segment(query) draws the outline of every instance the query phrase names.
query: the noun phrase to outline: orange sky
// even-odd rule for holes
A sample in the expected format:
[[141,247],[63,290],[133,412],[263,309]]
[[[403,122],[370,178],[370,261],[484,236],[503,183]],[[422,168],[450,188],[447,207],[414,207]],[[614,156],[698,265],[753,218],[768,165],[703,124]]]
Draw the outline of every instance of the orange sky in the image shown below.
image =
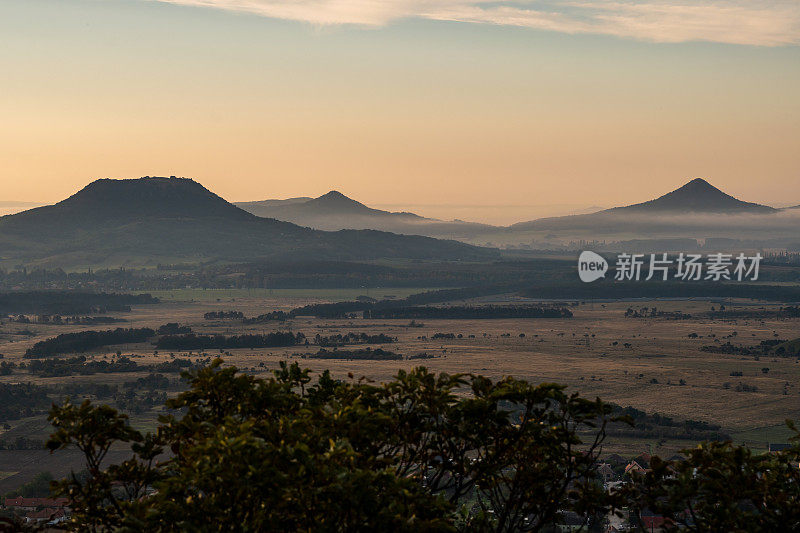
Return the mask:
[[58,2],[57,0],[0,4],[0,32],[5,38],[0,63],[5,75],[0,102],[0,200],[58,201],[95,178],[175,175],[191,177],[233,201],[319,195],[334,188],[369,204],[520,205],[618,205],[652,198],[699,176],[746,200],[784,205],[800,203],[800,50],[796,44],[765,46],[731,43],[667,43],[610,35],[579,35],[491,24],[412,20],[389,21],[373,26],[318,26],[248,14],[132,0]]

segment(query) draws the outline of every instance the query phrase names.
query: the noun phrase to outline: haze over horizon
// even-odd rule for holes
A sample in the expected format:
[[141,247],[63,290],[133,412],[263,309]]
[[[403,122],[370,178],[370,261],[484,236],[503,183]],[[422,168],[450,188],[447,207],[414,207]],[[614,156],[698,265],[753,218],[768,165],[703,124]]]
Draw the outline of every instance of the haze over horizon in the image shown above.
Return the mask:
[[[554,216],[597,210],[606,206],[556,205],[498,205],[486,204],[482,205],[470,204],[463,205],[431,204],[370,204],[372,208],[393,211],[412,211],[421,216],[446,220],[458,219],[495,225],[506,225],[535,218]],[[45,204],[40,202],[20,203],[25,205],[10,206],[0,205],[0,216],[12,214]]]
[[[55,203],[100,177],[132,178],[147,175],[187,175],[232,202],[320,195],[334,188],[368,205],[444,206],[417,210],[428,216],[502,222],[566,213],[584,207],[625,205],[656,197],[700,175],[733,196],[770,205],[800,204],[797,140],[800,134],[800,9],[795,2],[731,0],[685,4],[648,0],[637,7],[591,2],[577,6],[557,1],[483,5],[468,1],[351,3],[250,1],[32,0],[0,4],[0,30],[5,38],[0,63],[7,75],[0,107],[5,127],[0,129],[1,199]],[[464,207],[471,206],[564,206],[568,209],[511,216]]]
[[[446,221],[456,220],[501,226],[506,226],[516,223],[550,217],[588,214],[628,204],[600,205],[585,205],[573,203],[530,204],[520,203],[497,204],[490,202],[467,204],[445,203],[424,203],[422,198],[408,203],[370,203],[368,207],[385,211],[400,213],[411,213],[424,217]],[[11,201],[0,199],[0,217],[21,212],[36,207],[58,203],[62,198],[51,202]],[[243,202],[231,202],[240,204],[268,200],[283,201],[293,199],[304,201],[315,196],[297,195],[286,198],[263,198],[259,200],[247,200]],[[786,199],[770,206],[778,209],[797,206],[798,202]],[[345,196],[358,202],[359,197],[345,194]],[[640,198],[631,203],[649,200],[649,198]],[[110,178],[126,181],[136,178]],[[334,189],[326,192],[341,192]],[[260,216],[273,216],[256,213]]]
[[[616,211],[625,205],[608,206],[569,204],[495,204],[488,202],[481,204],[392,203],[365,204],[336,190],[332,190],[318,197],[302,196],[231,203],[260,217],[273,218],[320,229],[332,229],[365,227],[398,233],[415,234],[420,230],[412,219],[405,219],[412,227],[384,226],[384,222],[378,219],[355,221],[360,216],[366,215],[364,211],[377,211],[378,216],[390,214],[423,217],[430,222],[447,221],[485,224],[502,227],[528,222],[572,215],[587,215],[607,211]],[[764,214],[770,214],[768,210],[799,207],[796,203],[787,201],[771,206],[755,203],[747,203],[745,199],[731,197],[702,178],[695,178],[658,201],[671,203],[669,209],[690,210],[693,217],[718,214],[730,207],[730,203],[753,206]],[[0,217],[22,212],[33,208],[59,203],[8,201],[0,200]],[[115,182],[123,187],[135,181],[148,182],[150,177],[141,178],[103,179],[92,182],[75,194],[80,194],[102,182]],[[646,206],[655,202],[645,198],[645,203],[637,202],[628,207]],[[346,216],[347,220],[333,221],[332,217]],[[791,209],[786,213],[795,214],[797,210]],[[201,184],[189,177],[190,183]],[[302,204],[308,207],[298,208]],[[168,179],[163,177],[156,180]]]
[[[482,205],[469,204],[463,205],[411,204],[370,204],[369,207],[390,211],[411,211],[421,216],[445,220],[453,220],[458,219],[473,222],[503,226],[532,219],[551,216],[556,216],[600,210],[606,206],[556,205],[494,205],[490,204]],[[31,201],[31,205],[8,207],[0,206],[0,216],[12,214],[45,204]]]

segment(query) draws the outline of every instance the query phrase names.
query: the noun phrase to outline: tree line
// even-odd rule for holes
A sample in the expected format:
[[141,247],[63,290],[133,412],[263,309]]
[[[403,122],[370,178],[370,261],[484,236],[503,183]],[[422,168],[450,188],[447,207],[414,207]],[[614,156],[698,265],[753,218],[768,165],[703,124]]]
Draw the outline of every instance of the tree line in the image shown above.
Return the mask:
[[364,301],[350,301],[346,302],[342,302],[319,304],[311,304],[294,309],[289,312],[290,317],[305,316],[313,316],[319,318],[346,318],[354,316],[358,313],[371,309],[375,304]]
[[242,311],[229,310],[231,311],[212,311],[204,313],[204,319],[209,320],[240,320],[245,324],[253,324],[276,321],[285,321],[289,316],[285,311],[274,311],[247,318]]
[[663,438],[690,440],[717,440],[722,441],[730,439],[730,435],[723,431],[720,425],[696,420],[689,419],[680,421],[658,413],[648,413],[630,406],[622,407],[613,404],[613,412],[616,416],[628,418],[633,424],[617,423],[609,425],[608,434],[616,437]]
[[172,322],[161,325],[156,331],[160,335],[168,335],[187,334],[192,333],[192,328],[188,326],[182,326],[181,324]]
[[[137,328],[97,331],[93,330],[61,334],[38,342],[26,350],[25,357],[32,358],[46,357],[66,353],[80,353],[110,345],[146,342],[157,334],[161,335],[154,344],[158,349],[171,350],[193,350],[277,347],[297,345],[307,341],[303,333],[279,332],[264,334],[247,334],[230,336],[220,335],[198,335],[191,332],[191,328],[175,323],[168,323],[155,330],[148,328]],[[371,336],[377,342],[392,342],[386,335]],[[347,339],[361,341],[361,335]],[[41,364],[33,365],[38,368]]]
[[36,323],[40,324],[61,325],[103,325],[125,322],[128,320],[107,316],[81,316],[43,315],[32,315],[32,319],[29,315],[21,314],[17,315],[10,315],[9,321],[24,324]]
[[767,339],[754,346],[735,345],[728,341],[722,344],[710,345],[704,345],[699,349],[704,352],[735,355],[760,356],[766,356],[771,355],[783,357],[794,357],[800,355],[800,339],[789,341],[782,339]]
[[286,312],[282,311],[273,311],[268,313],[264,313],[253,317],[246,317],[242,320],[244,324],[253,324],[276,321],[283,321],[288,320],[289,316]]
[[240,311],[232,311],[212,311],[204,313],[204,319],[208,320],[221,319],[244,319],[244,313]]
[[182,335],[168,335],[159,338],[155,344],[158,349],[169,350],[184,350],[226,349],[247,348],[280,347],[297,345],[305,341],[305,335],[301,333],[283,332],[274,332],[266,334],[247,334],[230,336],[220,335],[209,336],[192,334]]
[[195,365],[189,358],[177,358],[150,365],[141,365],[127,357],[123,356],[111,361],[101,360],[88,360],[84,355],[70,358],[35,359],[28,363],[27,368],[30,373],[43,377],[52,377],[77,375],[91,375],[99,373],[119,373],[149,371],[154,372],[180,372]]
[[400,360],[403,358],[401,354],[379,348],[374,350],[369,347],[365,349],[355,350],[340,350],[336,349],[330,350],[323,348],[314,354],[304,356],[305,358],[316,359],[334,359],[357,360]]
[[549,318],[558,319],[573,318],[573,313],[566,307],[512,306],[500,306],[488,305],[486,306],[426,306],[377,308],[364,311],[364,318],[381,319],[514,319]]
[[121,357],[112,361],[101,360],[89,362],[85,356],[76,356],[78,357],[66,358],[34,359],[27,364],[28,371],[32,374],[44,377],[69,376],[74,374],[87,375],[98,373],[115,373],[134,372],[140,370],[139,365],[129,357]]
[[159,275],[153,277],[151,268],[133,269],[129,268],[97,269],[81,272],[66,272],[61,269],[19,269],[7,271],[0,269],[0,290],[18,288],[30,290],[55,288],[80,291],[89,286],[100,287],[105,291],[146,291],[190,288],[213,288],[224,289],[247,288],[304,288],[419,287],[483,287],[500,283],[510,284],[552,278],[563,278],[565,274],[571,274],[572,262],[559,259],[539,259],[529,261],[514,260],[475,264],[457,264],[450,262],[428,262],[395,266],[345,261],[271,261],[218,265],[179,264],[173,265],[158,265]]
[[149,294],[99,293],[72,291],[11,291],[9,292],[0,292],[0,315],[11,314],[42,314],[75,315],[90,314],[117,311],[130,311],[130,305],[156,304],[160,301]]
[[92,330],[62,334],[36,343],[26,351],[25,357],[43,357],[65,353],[79,353],[109,345],[135,343],[142,343],[157,334],[152,328],[118,328],[114,330],[102,331]]
[[397,337],[392,337],[383,333],[372,335],[363,332],[359,333],[350,332],[344,335],[340,334],[325,336],[318,334],[314,337],[314,343],[323,347],[327,347],[342,346],[356,344],[389,344],[397,341]]

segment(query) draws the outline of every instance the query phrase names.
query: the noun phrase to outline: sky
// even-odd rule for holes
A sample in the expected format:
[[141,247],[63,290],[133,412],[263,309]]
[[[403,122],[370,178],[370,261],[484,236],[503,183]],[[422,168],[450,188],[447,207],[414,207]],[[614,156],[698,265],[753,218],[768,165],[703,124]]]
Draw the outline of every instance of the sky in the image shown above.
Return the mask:
[[321,195],[333,188],[370,205],[416,206],[427,215],[483,220],[521,220],[598,205],[606,207],[647,200],[700,176],[739,198],[777,205],[800,205],[800,2],[794,0],[507,1],[435,0],[0,0],[0,201],[56,202],[95,179],[166,175],[192,177],[230,201]]

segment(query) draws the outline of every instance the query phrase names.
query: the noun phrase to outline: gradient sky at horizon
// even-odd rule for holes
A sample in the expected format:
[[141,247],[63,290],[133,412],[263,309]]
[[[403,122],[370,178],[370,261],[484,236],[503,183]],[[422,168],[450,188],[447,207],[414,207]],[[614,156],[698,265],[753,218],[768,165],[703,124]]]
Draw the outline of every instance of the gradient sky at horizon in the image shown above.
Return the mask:
[[800,1],[699,0],[692,4],[654,0],[643,2],[536,2],[480,3],[473,0],[163,0],[0,0],[0,118],[0,200],[58,201],[99,177],[190,176],[230,201],[319,195],[334,188],[368,204],[417,205],[618,205],[651,199],[699,175],[736,197],[775,205],[800,204]]

